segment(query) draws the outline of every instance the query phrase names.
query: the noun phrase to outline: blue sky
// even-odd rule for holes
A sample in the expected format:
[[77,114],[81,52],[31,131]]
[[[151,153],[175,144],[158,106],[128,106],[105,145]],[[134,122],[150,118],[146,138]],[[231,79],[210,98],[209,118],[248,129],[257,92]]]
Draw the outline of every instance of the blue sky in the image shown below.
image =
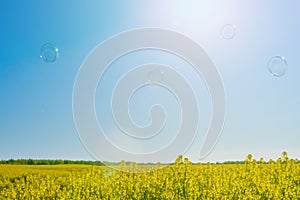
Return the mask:
[[[214,150],[204,161],[242,160],[250,152],[256,158],[277,158],[282,151],[288,151],[291,157],[300,158],[300,62],[299,58],[300,46],[300,16],[298,10],[300,3],[295,1],[249,1],[245,2],[231,0],[225,1],[152,1],[91,1],[87,2],[83,1],[9,1],[3,0],[0,9],[0,22],[1,26],[0,41],[0,159],[21,158],[93,159],[81,143],[75,128],[72,111],[72,94],[77,72],[84,60],[95,46],[111,36],[130,29],[146,27],[157,27],[171,29],[186,35],[198,43],[207,53],[214,63],[222,78],[226,94],[226,117],[223,132]],[[208,125],[211,108],[208,94],[202,79],[198,80],[184,62],[163,52],[148,51],[143,53],[136,53],[120,59],[111,66],[97,92],[96,97],[97,116],[108,130],[113,123],[108,116],[101,114],[101,109],[107,109],[101,101],[109,101],[110,94],[118,77],[132,66],[148,62],[157,62],[175,66],[189,81],[197,92],[203,123],[200,127],[199,136],[186,155],[195,162]],[[144,113],[152,102],[162,101],[171,112],[168,116],[174,116],[178,111],[177,104],[171,94],[165,94],[161,88],[147,88],[152,91],[152,97],[147,97],[147,90],[136,93],[130,105],[133,118],[137,123],[146,124],[148,119]],[[284,56],[288,64],[284,75],[280,77],[273,77],[268,70],[268,61],[274,56]],[[54,63],[46,63],[40,57],[40,49],[44,43],[51,43],[59,49],[59,59]],[[231,39],[224,39],[221,34],[221,29],[227,24],[235,25],[235,36]],[[175,117],[170,117],[174,125],[179,120]],[[149,144],[148,148],[153,148],[157,144]],[[169,126],[169,131],[177,128]],[[127,145],[119,141],[120,145]],[[144,102],[141,106],[138,102]],[[133,108],[136,104],[139,108]]]

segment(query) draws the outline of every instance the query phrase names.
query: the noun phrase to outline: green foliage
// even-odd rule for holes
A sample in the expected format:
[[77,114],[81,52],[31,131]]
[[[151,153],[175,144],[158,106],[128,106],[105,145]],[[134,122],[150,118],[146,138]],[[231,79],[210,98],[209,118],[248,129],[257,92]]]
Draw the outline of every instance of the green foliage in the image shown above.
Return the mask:
[[69,164],[73,164],[88,165],[92,165],[103,166],[104,164],[100,161],[93,161],[75,160],[62,160],[58,159],[54,160],[46,159],[21,159],[13,160],[15,159],[11,159],[7,160],[0,160],[0,164],[4,164],[19,165],[54,165]]

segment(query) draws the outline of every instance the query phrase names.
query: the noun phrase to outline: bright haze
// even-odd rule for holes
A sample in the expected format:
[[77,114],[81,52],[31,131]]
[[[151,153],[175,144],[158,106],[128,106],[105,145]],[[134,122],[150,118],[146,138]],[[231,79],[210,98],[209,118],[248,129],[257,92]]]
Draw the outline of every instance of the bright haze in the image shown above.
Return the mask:
[[[292,158],[300,158],[300,61],[299,57],[300,47],[300,16],[299,11],[300,1],[232,1],[147,1],[112,1],[104,3],[96,0],[78,3],[70,0],[62,1],[15,1],[3,0],[0,9],[0,21],[1,25],[0,38],[0,159],[18,158],[95,160],[81,142],[73,119],[72,104],[73,88],[77,73],[82,63],[97,45],[113,35],[132,29],[147,27],[155,27],[173,30],[187,36],[199,44],[206,52],[215,65],[223,81],[226,97],[226,116],[223,131],[214,149],[205,159],[199,160],[198,156],[209,126],[213,106],[203,78],[195,75],[191,67],[176,56],[153,50],[132,53],[114,62],[103,76],[95,93],[95,112],[108,137],[114,137],[116,145],[139,151],[136,147],[125,140],[117,140],[113,120],[108,101],[116,83],[124,73],[143,63],[162,63],[175,69],[186,78],[195,92],[198,101],[200,118],[198,133],[193,143],[184,155],[195,162],[220,162],[228,160],[244,160],[247,154],[251,153],[254,158],[277,159],[286,150]],[[132,120],[141,127],[150,123],[148,113],[151,106],[159,103],[164,106],[168,122],[162,134],[167,134],[157,143],[149,143],[141,148],[145,151],[160,148],[172,138],[180,125],[180,105],[173,94],[155,84],[135,92],[128,103]],[[49,43],[53,46],[55,55],[40,51],[43,45]],[[162,79],[158,72],[148,75],[154,79]],[[46,53],[46,61],[41,58],[41,53]]]

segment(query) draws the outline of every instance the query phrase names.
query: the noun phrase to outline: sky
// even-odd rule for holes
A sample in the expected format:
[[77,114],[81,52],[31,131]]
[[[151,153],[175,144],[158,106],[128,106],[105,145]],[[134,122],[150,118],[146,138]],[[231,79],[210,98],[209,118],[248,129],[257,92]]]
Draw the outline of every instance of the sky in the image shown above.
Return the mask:
[[[114,35],[138,28],[153,27],[172,30],[187,36],[203,48],[216,67],[223,82],[226,98],[226,112],[224,126],[219,139],[211,153],[202,160],[198,156],[210,123],[213,107],[210,95],[203,77],[199,76],[189,64],[176,55],[162,51],[149,49],[132,52],[121,57],[111,64],[99,82],[95,95],[95,113],[107,138],[114,144],[130,152],[146,152],[161,149],[175,137],[174,133],[179,129],[181,105],[173,92],[157,84],[146,85],[135,92],[128,101],[128,108],[132,121],[142,127],[152,123],[147,113],[153,104],[164,105],[166,121],[159,138],[138,143],[130,143],[115,126],[115,119],[111,110],[110,101],[119,80],[126,73],[146,63],[158,63],[166,65],[183,76],[194,90],[199,111],[199,127],[194,141],[184,155],[195,162],[211,162],[231,160],[243,160],[250,152],[254,158],[275,159],[279,157],[282,151],[287,151],[292,158],[300,158],[300,62],[299,58],[300,46],[300,15],[298,10],[300,3],[296,1],[243,1],[228,0],[220,2],[216,0],[210,1],[112,1],[57,1],[13,1],[3,0],[0,9],[0,95],[0,159],[20,158],[94,160],[112,156],[108,150],[95,157],[80,136],[86,133],[79,133],[73,116],[72,103],[74,85],[81,67],[95,47]],[[45,62],[41,57],[41,47],[50,42],[58,51],[58,59],[54,62]],[[147,77],[161,79],[160,74],[155,71]],[[284,74],[276,76],[284,69]],[[149,159],[150,163],[156,159]],[[282,58],[276,61],[271,59]]]

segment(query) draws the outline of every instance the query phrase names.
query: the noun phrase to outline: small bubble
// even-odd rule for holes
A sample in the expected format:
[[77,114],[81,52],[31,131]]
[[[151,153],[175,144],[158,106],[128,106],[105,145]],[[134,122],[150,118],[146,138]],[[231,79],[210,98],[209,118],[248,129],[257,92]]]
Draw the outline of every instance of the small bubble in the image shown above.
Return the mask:
[[157,69],[155,69],[151,71],[148,73],[148,81],[153,82],[162,82],[164,79],[164,73],[161,71]]
[[235,25],[231,24],[227,24],[223,26],[221,30],[221,36],[225,39],[231,39],[235,37],[236,29]]
[[40,55],[40,59],[41,58],[46,62],[52,63],[56,61],[57,60],[59,55],[59,51],[58,48],[57,48],[53,45],[49,43],[45,44],[41,47]]
[[287,65],[287,63],[284,57],[279,56],[275,56],[271,58],[268,63],[268,67],[269,71],[273,76],[280,77],[284,75],[286,71]]

